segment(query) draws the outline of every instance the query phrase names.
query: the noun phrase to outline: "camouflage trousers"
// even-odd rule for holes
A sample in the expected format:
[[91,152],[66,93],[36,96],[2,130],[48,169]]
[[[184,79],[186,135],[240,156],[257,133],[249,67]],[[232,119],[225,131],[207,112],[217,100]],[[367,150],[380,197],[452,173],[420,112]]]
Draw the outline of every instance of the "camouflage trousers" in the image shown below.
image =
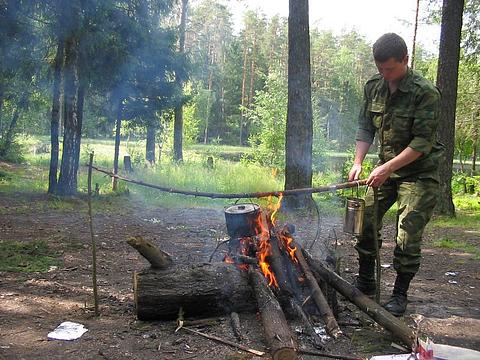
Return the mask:
[[[419,270],[421,255],[421,245],[422,235],[426,225],[430,219],[438,197],[439,184],[431,179],[420,179],[413,181],[389,180],[378,189],[378,206],[377,229],[380,249],[382,243],[380,232],[384,215],[396,201],[398,208],[396,216],[396,228],[394,256],[393,262],[395,270],[399,273],[415,273]],[[357,243],[355,247],[359,254],[360,259],[371,259],[376,256],[375,245],[373,235],[373,226],[374,200],[373,189],[369,188],[365,198],[366,204],[363,231],[362,235],[357,237]]]

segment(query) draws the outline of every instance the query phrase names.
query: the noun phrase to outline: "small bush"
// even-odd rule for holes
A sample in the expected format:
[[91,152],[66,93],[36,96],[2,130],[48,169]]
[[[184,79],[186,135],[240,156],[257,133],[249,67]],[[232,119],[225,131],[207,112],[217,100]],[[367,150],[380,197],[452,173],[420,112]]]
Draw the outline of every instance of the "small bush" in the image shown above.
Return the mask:
[[24,155],[25,151],[25,147],[23,143],[22,143],[15,138],[10,145],[6,144],[5,141],[0,142],[0,159],[7,162],[14,163],[21,163],[25,161]]

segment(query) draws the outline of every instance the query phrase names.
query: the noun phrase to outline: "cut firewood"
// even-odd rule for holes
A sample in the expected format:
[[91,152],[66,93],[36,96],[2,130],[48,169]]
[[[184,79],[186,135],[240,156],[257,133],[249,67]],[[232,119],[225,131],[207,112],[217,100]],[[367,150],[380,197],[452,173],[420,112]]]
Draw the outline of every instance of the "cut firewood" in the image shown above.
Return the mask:
[[326,327],[327,333],[334,338],[338,338],[342,333],[332,312],[325,297],[322,292],[303,255],[301,246],[293,241],[292,241],[291,245],[297,249],[295,255],[304,273],[307,282],[312,292],[312,297],[319,310]]
[[205,263],[203,264],[195,264],[184,267],[172,267],[166,270],[146,269],[140,272],[134,273],[134,294],[137,317],[142,320],[165,320],[176,319],[180,306],[184,310],[185,316],[192,317],[221,315],[228,314],[233,311],[238,312],[255,312],[255,298],[249,285],[247,272],[239,270],[235,265],[224,263]]
[[244,337],[241,329],[240,319],[238,313],[234,312],[233,311],[230,315],[230,321],[235,337],[240,341],[242,341]]
[[406,344],[410,346],[414,343],[415,336],[412,330],[402,321],[389,313],[374,301],[372,300],[331,270],[320,261],[313,258],[307,251],[303,250],[303,254],[314,273],[333,287],[341,294],[356,305],[357,307],[368,315],[376,322],[383,327],[388,330],[397,338],[401,340]]
[[300,304],[294,299],[290,298],[291,305],[292,309],[296,312],[297,317],[302,321],[303,326],[310,337],[315,348],[320,349],[324,349],[324,343],[316,332],[313,325],[310,321],[307,315],[304,311]]
[[255,293],[258,308],[261,316],[266,342],[270,349],[273,360],[281,360],[299,359],[296,351],[297,347],[296,339],[293,336],[279,303],[272,292],[267,283],[265,277],[261,274],[259,270],[251,266],[248,271],[250,280]]
[[172,260],[171,255],[159,249],[151,242],[147,240],[140,236],[133,236],[135,237],[130,237],[127,241],[128,244],[134,248],[150,263],[152,268],[159,269],[166,269],[172,264]]

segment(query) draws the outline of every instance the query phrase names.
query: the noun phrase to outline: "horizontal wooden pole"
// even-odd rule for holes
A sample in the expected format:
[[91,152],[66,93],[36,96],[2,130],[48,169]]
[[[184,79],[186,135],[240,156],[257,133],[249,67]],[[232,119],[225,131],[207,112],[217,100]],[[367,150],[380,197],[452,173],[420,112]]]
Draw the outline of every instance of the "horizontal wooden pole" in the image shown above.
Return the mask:
[[312,188],[303,188],[295,189],[248,193],[229,193],[231,194],[205,192],[186,190],[175,189],[173,188],[146,183],[142,181],[130,179],[113,173],[109,171],[92,166],[93,169],[100,172],[123,181],[159,190],[165,192],[201,197],[233,199],[242,198],[259,198],[271,196],[277,197],[282,196],[297,195],[328,192],[349,188],[357,187],[366,185],[366,180],[361,180],[349,182],[334,184]]

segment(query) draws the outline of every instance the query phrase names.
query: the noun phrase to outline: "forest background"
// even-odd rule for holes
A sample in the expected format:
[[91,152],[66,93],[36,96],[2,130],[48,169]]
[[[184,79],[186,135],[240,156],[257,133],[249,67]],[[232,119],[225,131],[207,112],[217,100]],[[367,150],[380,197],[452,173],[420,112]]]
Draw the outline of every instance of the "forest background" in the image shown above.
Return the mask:
[[[240,31],[233,29],[234,19],[229,7],[231,2],[218,0],[106,1],[10,1],[2,1],[0,29],[0,158],[13,162],[27,162],[41,167],[38,187],[60,195],[74,194],[78,191],[77,174],[79,165],[84,164],[90,151],[97,151],[96,161],[117,171],[122,165],[123,155],[129,154],[139,177],[186,187],[220,191],[268,190],[281,184],[285,162],[285,135],[287,112],[288,35],[286,18],[279,16],[268,17],[259,10],[244,12]],[[313,123],[313,170],[315,184],[342,180],[351,157],[363,85],[376,71],[371,54],[371,44],[364,35],[352,30],[339,35],[312,27],[310,32]],[[480,118],[480,82],[478,0],[468,0],[465,5],[455,125],[455,156],[458,163],[453,185],[457,191],[474,193],[478,187],[476,172]],[[435,83],[437,71],[437,56],[416,43],[413,67]],[[420,21],[440,23],[440,1],[424,1],[428,15]],[[215,158],[217,174],[203,173],[208,157]],[[106,191],[105,180],[98,180]]]

